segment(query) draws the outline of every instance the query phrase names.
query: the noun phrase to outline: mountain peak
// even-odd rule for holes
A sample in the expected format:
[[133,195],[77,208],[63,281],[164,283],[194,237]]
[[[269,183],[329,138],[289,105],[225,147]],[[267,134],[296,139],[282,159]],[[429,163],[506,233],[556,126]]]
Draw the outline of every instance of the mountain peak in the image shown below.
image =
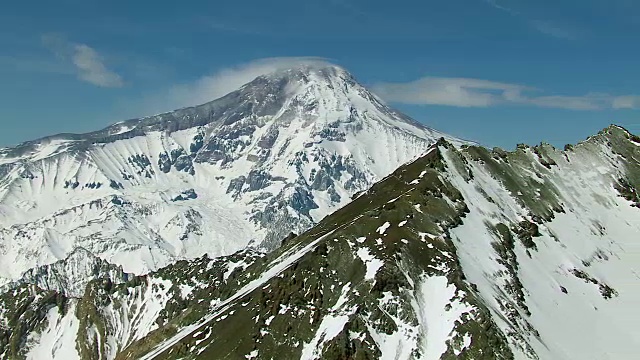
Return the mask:
[[345,101],[351,101],[354,97],[349,97],[349,93],[358,93],[368,102],[373,102],[377,105],[383,106],[370,92],[357,82],[354,76],[340,66],[328,63],[304,63],[299,65],[276,70],[258,77],[244,85],[239,89],[225,96],[221,100],[227,97],[234,98],[238,96],[243,97],[249,94],[248,101],[264,101],[268,98],[281,97],[285,100],[302,92],[312,90],[313,92],[308,94],[305,100],[310,102],[320,100],[319,96],[325,98],[348,97]]
[[315,62],[303,62],[299,64],[284,68],[280,68],[270,73],[263,75],[264,76],[279,76],[297,74],[317,74],[327,78],[344,76],[352,78],[353,76],[344,68],[338,65],[328,62],[319,61]]
[[0,270],[0,279],[15,280],[26,270],[65,259],[74,248],[83,247],[101,259],[123,267],[124,271],[137,274],[149,272],[179,259],[189,259],[207,253],[212,257],[230,254],[253,243],[274,249],[289,232],[301,233],[330,213],[346,204],[354,193],[363,191],[404,163],[419,156],[441,137],[455,144],[462,141],[428,128],[386,106],[338,65],[311,63],[280,69],[259,77],[226,96],[201,105],[154,116],[120,122],[102,130],[85,134],[65,134],[34,141],[0,152],[0,221],[5,227],[0,230],[0,261],[15,261],[17,266]]

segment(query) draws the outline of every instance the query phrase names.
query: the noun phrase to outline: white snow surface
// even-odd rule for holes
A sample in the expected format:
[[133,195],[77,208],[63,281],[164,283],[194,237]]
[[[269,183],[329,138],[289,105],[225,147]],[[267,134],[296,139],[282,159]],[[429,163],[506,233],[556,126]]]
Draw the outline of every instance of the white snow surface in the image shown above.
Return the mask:
[[418,295],[416,299],[417,306],[413,306],[416,313],[420,316],[419,320],[421,327],[423,337],[422,338],[421,345],[426,360],[436,360],[440,359],[447,349],[447,342],[450,338],[456,324],[462,315],[473,310],[469,305],[454,299],[457,290],[455,286],[448,283],[448,279],[444,276],[425,277],[419,285]]
[[[97,312],[103,320],[106,331],[105,347],[100,349],[99,358],[106,359],[114,359],[119,352],[134,342],[143,338],[159,326],[156,322],[171,296],[170,290],[172,286],[171,281],[153,277],[149,277],[143,286],[129,288],[126,294],[116,294],[111,302],[105,306],[97,307]],[[80,322],[76,315],[76,309],[79,299],[69,299],[68,306],[64,314],[60,315],[58,308],[54,306],[49,310],[43,323],[45,327],[28,335],[25,348],[29,349],[26,358],[36,360],[45,359],[68,360],[80,359],[76,346]],[[87,329],[87,336],[91,339],[100,339],[103,335],[93,326]]]
[[365,280],[374,280],[375,276],[378,271],[384,264],[382,260],[375,257],[367,247],[360,247],[356,252],[356,254],[360,260],[364,263],[366,267]]
[[147,279],[147,283],[142,287],[129,288],[128,295],[114,299],[117,304],[108,304],[102,312],[109,329],[104,357],[112,360],[120,351],[133,342],[143,338],[157,327],[156,321],[171,295],[169,291],[172,285],[171,281],[152,277]]
[[[633,315],[640,300],[639,284],[640,234],[639,209],[629,205],[610,184],[624,172],[615,155],[602,146],[596,151],[574,152],[568,160],[560,152],[552,159],[560,164],[543,177],[555,186],[564,205],[565,213],[556,213],[554,219],[539,225],[540,236],[534,238],[538,250],[528,249],[516,238],[514,253],[517,258],[517,272],[510,274],[491,243],[501,240],[489,225],[518,223],[531,215],[480,162],[468,161],[474,176],[468,181],[459,173],[449,149],[441,148],[447,169],[442,176],[460,191],[470,211],[463,219],[463,224],[448,230],[456,252],[438,250],[450,260],[457,255],[468,282],[477,285],[478,294],[501,330],[505,333],[516,359],[531,359],[534,353],[542,360],[565,359],[633,359],[640,337]],[[446,275],[416,274],[396,262],[410,286],[398,296],[386,291],[377,301],[377,305],[398,328],[391,335],[378,330],[373,319],[362,317],[368,333],[381,352],[380,359],[410,359],[418,352],[426,359],[439,359],[449,348],[456,356],[473,344],[472,334],[463,332],[457,325],[473,319],[481,308],[469,304],[465,292],[449,281]],[[133,291],[115,306],[107,308],[109,327],[121,329],[108,340],[105,358],[112,358],[118,350],[153,331],[159,310],[166,304],[166,292],[172,283],[159,279],[151,279],[148,286],[137,292]],[[210,313],[198,323],[179,329],[176,335],[164,341],[142,359],[154,359],[191,334],[208,334],[198,344],[215,335],[207,326],[209,322],[222,320],[231,315],[230,309],[253,291],[269,287],[269,281],[316,248],[317,244],[333,234],[329,233],[304,245],[295,246],[267,265],[265,271],[226,300],[213,300]],[[325,346],[340,333],[356,313],[357,305],[352,300],[359,295],[352,282],[335,286],[341,290],[337,302],[327,309],[310,341],[302,344],[302,359],[316,359],[321,357]],[[356,259],[366,265],[364,280],[372,280],[384,263],[368,246],[367,237],[354,237],[354,242],[348,241]],[[518,308],[517,300],[506,287],[515,275],[522,284],[524,300],[531,315]],[[433,234],[411,229],[432,249],[437,248],[448,232]],[[417,321],[409,321],[396,310],[402,305],[408,305]],[[249,265],[241,261],[227,263],[225,278],[234,270]],[[615,290],[614,296],[605,300],[598,284],[605,284]],[[392,224],[383,220],[375,234],[381,236],[388,232]],[[432,267],[439,274],[448,274],[449,270],[445,262]],[[582,271],[598,283],[586,281],[574,275],[576,270]],[[511,317],[506,306],[515,306],[517,318]],[[266,318],[266,325],[277,322],[277,314]],[[191,287],[178,287],[183,297],[190,292]],[[283,315],[292,309],[282,306],[278,313]],[[260,353],[250,352],[245,356],[259,358]],[[48,341],[44,351],[54,348]],[[522,176],[538,176],[533,171]],[[363,334],[350,333],[353,339]],[[403,224],[406,230],[412,223]]]
[[51,308],[46,315],[47,327],[40,333],[31,333],[26,342],[35,344],[29,350],[26,356],[27,360],[39,360],[43,359],[60,360],[81,360],[76,348],[76,337],[79,327],[79,321],[75,315],[75,304],[64,316],[60,315],[57,307]]
[[[238,120],[244,127],[213,123],[176,131],[150,131],[143,136],[123,136],[138,128],[130,123],[118,125],[109,133],[123,138],[105,143],[95,142],[80,151],[74,148],[79,140],[59,138],[44,140],[25,151],[0,150],[0,264],[0,278],[4,282],[19,279],[27,269],[64,259],[79,247],[139,275],[184,258],[226,255],[261,241],[276,225],[289,224],[287,230],[300,231],[347,203],[352,195],[384,177],[401,164],[423,153],[441,134],[415,125],[371,99],[365,89],[344,79],[348,75],[338,69],[330,78],[311,70],[306,80],[288,84],[286,101],[272,115],[257,119],[248,113]],[[603,144],[592,142],[577,145],[575,151],[550,153],[557,166],[522,173],[556,188],[565,211],[539,226],[540,236],[533,239],[538,249],[528,249],[516,238],[514,251],[518,266],[514,276],[499,258],[492,244],[501,240],[491,227],[499,223],[511,225],[532,217],[527,209],[480,162],[468,161],[474,178],[466,181],[448,149],[441,148],[448,171],[442,175],[460,191],[470,211],[463,219],[463,224],[438,234],[421,232],[404,219],[396,226],[415,231],[431,250],[449,233],[467,281],[476,285],[483,303],[489,308],[498,327],[507,335],[516,359],[530,359],[533,352],[542,360],[567,359],[635,359],[640,343],[636,312],[640,299],[640,209],[631,206],[611,185],[625,173],[621,159]],[[456,334],[456,323],[476,311],[444,276],[404,274],[413,289],[404,293],[402,299],[386,291],[378,301],[379,310],[395,309],[407,298],[418,321],[411,323],[392,312],[387,313],[398,330],[388,335],[363,319],[369,334],[380,350],[382,359],[410,359],[418,350],[425,359],[439,359],[447,349],[447,341],[459,336],[455,356],[474,342],[469,334]],[[156,320],[169,299],[172,282],[151,276],[145,285],[131,289],[100,310],[110,330],[102,358],[111,359],[126,346],[146,336],[157,327]],[[250,293],[261,288],[316,247],[328,234],[306,245],[294,247],[267,266],[266,270],[226,300],[211,299],[210,313],[198,323],[183,328],[142,358],[151,360],[193,333],[207,334],[199,343],[214,335],[206,324],[229,316],[230,307]],[[64,316],[54,308],[46,313],[46,327],[27,336],[28,359],[78,359],[74,344],[80,321],[75,316],[76,299]],[[173,169],[165,174],[158,164],[159,154],[180,148],[194,158],[200,154],[189,150],[196,136],[203,135],[204,146],[236,129],[240,135],[228,150],[229,161],[217,160],[193,163],[194,175]],[[336,285],[342,292],[335,304],[328,309],[311,341],[302,345],[302,359],[319,359],[325,344],[338,335],[356,311],[351,298],[357,294],[352,283]],[[270,206],[277,197],[300,200],[299,190],[309,191],[316,206],[302,211],[286,200],[276,219],[266,217],[266,225],[250,218]],[[372,280],[384,264],[367,246],[367,237],[359,237],[354,255],[365,264],[365,280]],[[506,287],[515,275],[522,285],[524,301],[531,315],[524,313]],[[253,172],[269,173],[271,180],[255,188],[260,180],[244,182],[233,191],[233,180]],[[79,263],[81,255],[69,262],[68,274],[86,274],[91,267]],[[319,172],[325,168],[345,169],[327,185]],[[228,263],[223,277],[226,281],[234,270],[250,265],[241,261]],[[151,163],[143,169],[129,159],[144,154]],[[383,218],[375,234],[383,237],[392,225]],[[190,188],[198,195],[195,199],[172,201]],[[180,284],[177,296],[188,297],[195,287]],[[604,284],[615,291],[610,300],[603,297],[601,291]],[[517,318],[511,319],[504,306],[516,307]],[[244,358],[260,358],[258,351],[251,351]],[[110,188],[110,180],[122,183],[123,187]],[[586,281],[576,276],[576,270],[593,280]],[[425,172],[409,184],[419,184]],[[532,151],[526,149],[526,156],[536,159]],[[445,264],[433,270],[447,272]],[[6,319],[0,317],[0,326],[6,326]],[[98,335],[95,327],[88,334]]]
[[392,225],[388,222],[385,222],[384,224],[377,228],[376,232],[380,235],[381,235],[385,234],[386,230]]
[[313,339],[303,347],[302,354],[299,360],[307,360],[320,359],[322,355],[323,346],[338,335],[344,328],[350,317],[357,310],[357,306],[348,306],[348,302],[351,290],[350,283],[343,286],[340,296],[334,305],[329,309],[328,314],[324,316]]

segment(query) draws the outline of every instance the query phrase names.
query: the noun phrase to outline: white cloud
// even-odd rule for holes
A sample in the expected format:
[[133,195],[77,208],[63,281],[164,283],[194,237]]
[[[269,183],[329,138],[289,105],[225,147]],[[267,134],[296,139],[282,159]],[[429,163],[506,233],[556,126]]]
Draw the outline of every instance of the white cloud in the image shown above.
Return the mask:
[[223,69],[212,74],[199,78],[192,82],[175,85],[165,90],[150,96],[143,100],[143,111],[156,113],[164,111],[169,111],[179,108],[198,105],[214,100],[236,90],[247,83],[262,75],[302,65],[326,65],[330,63],[324,59],[313,57],[281,57],[279,58],[269,58],[257,60],[237,66]]
[[519,15],[519,12],[516,11],[511,8],[504,5],[500,2],[497,0],[485,0],[485,2],[495,8],[506,12],[512,15]]
[[535,29],[541,33],[555,38],[567,40],[574,40],[577,38],[577,34],[575,30],[572,30],[547,21],[534,20],[536,21],[531,21],[531,26]]
[[100,87],[122,87],[124,82],[121,76],[115,72],[107,68],[104,62],[104,58],[94,49],[87,45],[70,42],[60,35],[54,34],[44,34],[42,38],[43,45],[55,54],[59,58],[70,63],[74,66],[77,77],[81,80]]
[[373,86],[374,92],[387,101],[413,104],[442,105],[462,107],[486,107],[495,105],[517,96],[525,88],[521,86],[476,79],[456,78],[426,77],[409,83],[381,83]]
[[[377,83],[372,86],[372,90],[383,100],[391,102],[422,105],[438,105],[460,107],[489,107],[507,105],[530,106],[576,110],[620,109],[640,109],[640,96],[613,96],[605,94],[590,93],[580,96],[569,96],[552,94],[548,95],[537,89],[525,85],[470,78],[427,77],[406,83]],[[139,99],[125,99],[119,106],[123,115],[130,117],[144,116],[202,104],[216,99],[238,89],[243,85],[262,75],[302,65],[311,65],[326,66],[331,64],[325,59],[314,57],[283,57],[256,60],[241,65],[223,69],[209,75],[198,78],[190,82],[174,85]]]
[[533,20],[526,14],[515,10],[509,5],[513,5],[513,1],[493,0],[484,0],[484,2],[496,9],[506,12],[512,16],[523,20],[533,29],[542,34],[559,39],[568,40],[576,40],[580,36],[578,29],[569,27],[553,22],[545,20]]
[[613,102],[613,108],[616,109],[639,109],[640,107],[640,96],[629,95],[627,96],[620,96],[615,98]]
[[106,68],[100,55],[95,50],[88,46],[83,44],[77,44],[72,58],[73,63],[77,67],[79,78],[89,83],[103,87],[119,87],[123,86],[123,81],[120,75]]
[[463,78],[426,77],[418,80],[406,83],[378,83],[373,86],[373,91],[387,101],[407,104],[428,105],[437,105],[461,107],[486,107],[502,105],[526,105],[539,107],[575,110],[626,109],[640,109],[640,96],[629,95],[623,96],[615,96],[607,94],[590,93],[580,96],[552,95],[533,95],[539,91],[527,86],[486,80]]

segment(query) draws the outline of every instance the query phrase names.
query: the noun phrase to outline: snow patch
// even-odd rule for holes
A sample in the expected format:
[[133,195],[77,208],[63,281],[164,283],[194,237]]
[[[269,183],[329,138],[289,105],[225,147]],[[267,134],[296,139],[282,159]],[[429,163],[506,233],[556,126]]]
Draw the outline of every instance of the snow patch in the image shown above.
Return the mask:
[[356,254],[365,265],[366,267],[365,280],[373,280],[377,272],[384,264],[384,262],[372,255],[369,249],[365,247],[362,247],[357,250]]
[[187,299],[189,295],[193,292],[194,287],[186,284],[180,284],[179,286],[180,294],[183,299]]
[[391,225],[389,222],[385,222],[384,224],[377,228],[376,232],[381,235],[383,235],[386,231]]
[[350,283],[343,286],[340,296],[336,303],[323,318],[313,339],[307,344],[305,344],[302,351],[301,360],[308,360],[319,359],[322,353],[323,345],[337,336],[344,328],[349,319],[355,312],[357,306],[349,307],[345,306],[348,300],[348,296],[350,289]]

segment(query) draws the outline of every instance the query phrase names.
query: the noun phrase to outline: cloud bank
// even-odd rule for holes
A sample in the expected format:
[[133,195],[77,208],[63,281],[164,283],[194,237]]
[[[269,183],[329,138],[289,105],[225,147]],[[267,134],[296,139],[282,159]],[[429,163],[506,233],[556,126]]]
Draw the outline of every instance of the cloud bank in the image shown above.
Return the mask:
[[376,83],[372,88],[376,94],[387,101],[399,103],[421,105],[438,105],[460,107],[488,107],[504,105],[525,105],[548,108],[575,110],[631,109],[640,109],[640,96],[634,95],[617,96],[599,93],[589,93],[577,96],[557,95],[535,95],[543,92],[527,86],[486,80],[466,78],[427,77],[406,83]]
[[121,76],[115,72],[107,68],[104,62],[104,58],[96,50],[85,44],[75,43],[69,41],[62,36],[57,34],[46,34],[42,36],[42,44],[60,59],[73,65],[76,74],[79,79],[88,83],[101,87],[122,87],[124,82]]
[[[472,108],[485,108],[499,106],[528,106],[585,111],[607,109],[640,109],[640,96],[633,95],[617,96],[599,93],[588,93],[582,96],[547,94],[542,90],[519,84],[469,78],[437,77],[426,77],[411,82],[403,83],[376,83],[371,86],[372,91],[385,101],[398,103],[422,105],[435,105]],[[260,76],[278,71],[303,65],[320,66],[328,66],[332,65],[327,59],[315,57],[280,57],[255,60],[244,64],[220,70],[192,81],[174,85],[148,95],[141,99],[127,100],[120,105],[129,116],[145,116],[202,104],[222,97]]]
[[169,111],[180,108],[198,105],[217,99],[234,91],[249,82],[260,76],[302,65],[325,66],[330,64],[326,59],[315,57],[280,57],[255,60],[244,64],[220,70],[212,74],[199,78],[192,82],[175,85],[161,92],[152,95],[144,100],[146,110],[151,112],[158,113],[158,111]]

